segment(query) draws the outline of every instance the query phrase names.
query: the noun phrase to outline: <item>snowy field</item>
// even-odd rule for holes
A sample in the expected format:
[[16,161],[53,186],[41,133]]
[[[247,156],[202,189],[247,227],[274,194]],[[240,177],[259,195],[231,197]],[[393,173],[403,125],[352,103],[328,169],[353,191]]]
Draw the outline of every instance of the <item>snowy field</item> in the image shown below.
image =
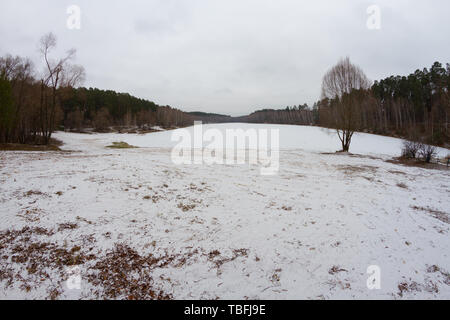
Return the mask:
[[[450,299],[450,171],[425,169],[386,162],[400,153],[402,140],[366,134],[355,135],[350,154],[333,154],[341,144],[333,132],[314,127],[230,124],[203,126],[207,128],[280,128],[280,167],[277,175],[262,176],[258,165],[174,165],[171,159],[172,130],[144,135],[97,134],[87,135],[58,132],[54,136],[65,143],[62,148],[71,152],[0,152],[0,299],[139,299],[143,298],[204,299]],[[373,265],[380,267],[380,289],[369,290],[367,268]],[[141,148],[133,149],[107,149],[108,145],[119,140]],[[450,151],[440,149],[440,155],[445,156]]]

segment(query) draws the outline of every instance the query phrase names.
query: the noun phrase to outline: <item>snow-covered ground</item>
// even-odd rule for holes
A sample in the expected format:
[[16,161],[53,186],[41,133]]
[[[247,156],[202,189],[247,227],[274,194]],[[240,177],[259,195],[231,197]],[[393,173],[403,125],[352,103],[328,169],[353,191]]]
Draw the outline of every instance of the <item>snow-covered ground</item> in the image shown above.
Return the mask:
[[[334,132],[314,127],[235,124],[203,126],[207,128],[267,128],[280,130],[280,167],[277,175],[263,177],[257,165],[174,165],[171,158],[173,131],[158,132],[144,135],[98,134],[88,135],[57,132],[54,136],[65,143],[62,148],[72,152],[0,152],[0,299],[28,298],[86,299],[103,298],[246,299],[450,299],[450,238],[449,234],[450,194],[450,171],[424,169],[385,162],[400,153],[402,140],[366,134],[355,135],[350,154],[332,154],[341,146]],[[369,290],[367,268],[374,265],[380,268],[380,290]],[[139,149],[106,149],[107,144],[123,140]],[[81,274],[80,290],[76,277],[70,274],[77,271]],[[444,156],[450,151],[440,149],[440,155]]]

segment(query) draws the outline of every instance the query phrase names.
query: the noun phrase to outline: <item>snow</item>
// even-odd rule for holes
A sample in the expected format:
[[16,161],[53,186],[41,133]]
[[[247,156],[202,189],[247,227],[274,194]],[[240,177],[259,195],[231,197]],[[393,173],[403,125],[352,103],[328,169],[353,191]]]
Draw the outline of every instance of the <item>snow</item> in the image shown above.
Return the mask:
[[[280,130],[280,150],[298,150],[316,152],[334,152],[339,150],[340,142],[335,130],[309,126],[278,125],[258,124],[227,123],[225,124],[207,124],[203,125],[203,131],[213,128],[221,131],[225,137],[226,129],[241,129],[245,130],[254,129]],[[178,142],[170,140],[175,131],[188,131],[193,136],[193,127],[166,131],[162,131],[149,134],[95,134],[89,135],[58,132],[54,136],[63,140],[67,144],[62,148],[69,149],[84,147],[83,151],[103,149],[105,144],[117,141],[123,141],[135,146],[147,148],[173,148]],[[363,133],[355,133],[353,139],[350,151],[355,154],[370,155],[400,156],[403,140],[395,138]],[[438,148],[439,157],[443,157],[450,154],[450,150]],[[90,141],[89,145],[85,144]]]
[[[450,186],[449,171],[402,166],[384,161],[399,155],[402,140],[367,134],[356,134],[351,147],[352,154],[332,154],[341,146],[334,132],[316,127],[237,124],[204,125],[204,129],[216,128],[222,131],[231,128],[280,129],[280,168],[277,175],[261,176],[258,165],[174,165],[171,159],[171,149],[177,143],[170,140],[173,130],[144,134],[80,134],[59,132],[54,135],[65,143],[63,148],[72,152],[47,153],[35,152],[0,152],[0,230],[18,230],[26,226],[57,230],[60,223],[76,223],[78,228],[55,232],[52,236],[36,235],[31,240],[47,240],[68,248],[80,246],[83,252],[91,249],[98,258],[119,243],[124,243],[142,254],[166,252],[187,255],[186,263],[180,265],[172,264],[153,270],[154,285],[162,288],[176,299],[441,299],[450,299],[450,244],[448,219]],[[19,281],[8,286],[5,280],[1,282],[0,298],[48,298],[48,287],[57,285],[61,291],[59,299],[92,299],[95,288],[86,278],[93,261],[80,265],[82,275],[81,290],[69,290],[64,282],[53,280],[59,278],[57,270],[48,270],[50,278],[28,291],[20,288]],[[369,290],[366,284],[368,277],[367,268],[372,265],[379,266],[381,271],[381,290]],[[117,140],[141,148],[116,150],[104,148]],[[27,273],[23,264],[12,263],[9,257],[0,264],[10,263],[17,271]],[[31,190],[40,191],[43,195],[23,195]],[[440,155],[444,156],[450,151],[440,148]],[[400,294],[402,285],[410,288]]]

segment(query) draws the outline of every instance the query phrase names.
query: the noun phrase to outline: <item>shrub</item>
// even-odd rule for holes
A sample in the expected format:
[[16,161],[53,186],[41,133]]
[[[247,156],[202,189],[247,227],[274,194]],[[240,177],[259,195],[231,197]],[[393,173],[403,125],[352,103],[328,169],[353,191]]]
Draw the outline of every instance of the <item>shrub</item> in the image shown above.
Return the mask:
[[113,142],[113,144],[109,146],[107,146],[107,148],[120,149],[124,149],[137,148],[137,147],[127,144],[129,143],[123,142]]
[[419,154],[420,156],[425,162],[430,163],[432,159],[433,158],[437,156],[437,148],[433,146],[425,144],[421,144],[420,148],[419,149]]
[[414,141],[405,140],[403,143],[402,153],[402,157],[410,159],[414,159],[416,158],[418,154],[422,144],[420,142]]

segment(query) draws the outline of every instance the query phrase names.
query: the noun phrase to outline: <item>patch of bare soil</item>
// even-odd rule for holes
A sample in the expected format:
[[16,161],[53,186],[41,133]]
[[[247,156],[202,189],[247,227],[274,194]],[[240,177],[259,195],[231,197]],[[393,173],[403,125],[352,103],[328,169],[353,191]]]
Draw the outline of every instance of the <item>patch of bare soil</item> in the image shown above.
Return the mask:
[[450,224],[450,214],[445,212],[440,211],[431,209],[432,208],[426,207],[412,206],[412,208],[416,210],[428,212],[431,216],[445,223]]
[[404,183],[397,183],[397,185],[399,188],[408,189],[408,186]]
[[399,165],[410,167],[417,167],[426,169],[441,170],[449,170],[450,167],[448,167],[444,165],[433,163],[427,163],[423,161],[416,159],[407,159],[402,157],[398,157],[388,160],[383,160],[386,162],[394,164]]
[[406,175],[406,173],[401,171],[393,170],[389,170],[388,172],[392,174],[401,175]]
[[337,165],[336,168],[340,171],[344,172],[347,175],[362,173],[367,172],[371,173],[375,173],[377,171],[378,167],[373,166],[369,166],[363,165],[364,166],[346,165]]
[[425,277],[425,283],[419,283],[415,281],[410,280],[401,282],[398,286],[398,296],[403,297],[405,293],[421,292],[424,291],[430,293],[439,293],[439,284],[444,284],[448,286],[450,285],[450,273],[442,269],[436,265],[432,265],[426,269],[428,274],[437,274],[438,276],[437,280],[433,281],[427,277]]
[[382,160],[382,158],[368,155],[352,154],[350,153],[349,155],[350,157],[366,159],[377,160]]
[[58,225],[58,231],[60,232],[66,230],[72,230],[78,228],[78,225],[75,223],[63,223]]

